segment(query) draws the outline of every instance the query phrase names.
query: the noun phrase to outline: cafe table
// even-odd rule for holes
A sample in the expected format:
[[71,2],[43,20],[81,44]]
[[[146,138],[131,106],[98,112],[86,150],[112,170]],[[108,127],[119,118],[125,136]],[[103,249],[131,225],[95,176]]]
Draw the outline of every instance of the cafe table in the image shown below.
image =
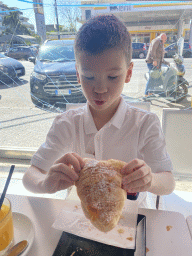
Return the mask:
[[[59,214],[65,208],[66,200],[73,204],[78,200],[75,188],[66,199],[62,199],[48,198],[32,196],[24,196],[13,194],[8,194],[7,197],[11,200],[13,212],[24,214],[31,220],[34,226],[35,234],[33,243],[27,255],[28,256],[40,256],[44,255],[48,256],[52,256],[63,231],[54,229],[52,225]],[[192,256],[192,240],[186,220],[180,213],[167,211],[139,208],[139,214],[142,214],[146,216],[146,238],[147,256],[179,256],[183,255],[188,256]]]

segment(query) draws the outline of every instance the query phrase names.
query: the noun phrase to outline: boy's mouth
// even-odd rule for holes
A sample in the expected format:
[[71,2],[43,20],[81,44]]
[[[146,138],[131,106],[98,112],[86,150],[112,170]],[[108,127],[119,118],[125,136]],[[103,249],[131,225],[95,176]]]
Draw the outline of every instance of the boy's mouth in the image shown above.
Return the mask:
[[95,101],[96,105],[100,105],[99,106],[104,104],[105,102],[106,101],[96,100]]

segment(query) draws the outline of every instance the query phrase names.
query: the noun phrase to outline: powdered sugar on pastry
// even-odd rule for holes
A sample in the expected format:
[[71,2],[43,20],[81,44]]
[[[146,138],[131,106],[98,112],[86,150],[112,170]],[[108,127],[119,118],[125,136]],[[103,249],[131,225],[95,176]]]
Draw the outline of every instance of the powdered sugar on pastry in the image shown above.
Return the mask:
[[99,161],[94,159],[85,158],[85,167],[81,170],[79,179],[76,183],[77,189],[77,193],[81,200],[82,208],[86,217],[91,220],[92,224],[100,230],[105,232],[109,231],[114,228],[117,224],[120,218],[126,197],[126,192],[121,187],[122,175],[121,177],[120,171],[125,164],[126,163],[118,160]]

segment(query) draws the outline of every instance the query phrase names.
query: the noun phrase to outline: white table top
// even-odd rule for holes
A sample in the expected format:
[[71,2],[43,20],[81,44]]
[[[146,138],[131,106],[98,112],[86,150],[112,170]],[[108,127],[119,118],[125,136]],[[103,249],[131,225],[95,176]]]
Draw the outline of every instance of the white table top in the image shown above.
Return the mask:
[[[147,247],[149,251],[146,256],[177,256],[183,255],[188,256],[192,256],[192,241],[187,224],[186,220],[180,213],[147,209],[139,209],[139,213],[145,215],[147,220]],[[63,232],[52,228],[52,225],[60,211],[65,207],[65,200],[47,198],[22,196],[10,194],[6,196],[11,200],[13,212],[19,212],[28,216],[33,222],[35,229],[35,237],[33,245],[28,255],[29,256],[40,256],[44,255],[48,256],[52,256],[61,235]],[[172,227],[170,231],[166,230],[167,225]],[[68,197],[72,204],[74,203],[73,198]]]

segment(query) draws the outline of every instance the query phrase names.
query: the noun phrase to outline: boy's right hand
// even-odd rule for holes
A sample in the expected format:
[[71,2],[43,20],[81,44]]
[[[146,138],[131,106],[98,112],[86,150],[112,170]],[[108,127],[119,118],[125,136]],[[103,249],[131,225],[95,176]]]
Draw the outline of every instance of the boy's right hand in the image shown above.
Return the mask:
[[43,190],[47,193],[54,193],[58,191],[63,190],[73,185],[74,185],[75,181],[78,180],[80,171],[84,166],[84,162],[82,157],[75,153],[67,153],[55,162],[52,166],[49,171],[46,175],[45,179],[42,181],[41,186],[43,186]]

